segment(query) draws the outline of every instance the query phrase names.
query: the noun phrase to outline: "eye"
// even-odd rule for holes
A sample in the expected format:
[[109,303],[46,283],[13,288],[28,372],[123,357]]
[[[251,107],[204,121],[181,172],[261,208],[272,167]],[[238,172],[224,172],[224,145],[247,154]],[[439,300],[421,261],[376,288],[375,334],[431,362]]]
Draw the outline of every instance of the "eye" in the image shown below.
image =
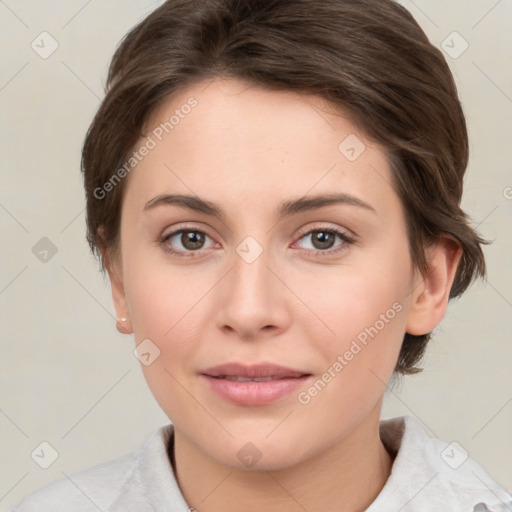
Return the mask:
[[[204,231],[196,228],[181,228],[165,235],[161,238],[160,243],[165,251],[180,257],[195,257],[196,253],[200,253],[202,249],[206,249],[205,245],[206,239],[212,240],[210,236]],[[313,251],[315,255],[326,256],[332,255],[348,249],[348,245],[352,244],[356,240],[343,232],[331,227],[321,227],[309,231],[302,235],[299,240],[310,238],[312,243],[312,247],[305,250]],[[337,239],[341,240],[340,244],[334,245]],[[212,241],[211,248],[216,244]]]
[[164,235],[160,242],[164,249],[164,250],[181,257],[195,257],[194,252],[198,252],[202,249],[204,249],[205,239],[211,237],[205,232],[195,228],[191,228],[187,229],[183,228]]
[[[300,240],[310,238],[313,247],[311,248],[314,252],[315,255],[325,256],[336,254],[347,249],[348,245],[352,244],[355,240],[344,232],[333,228],[323,227],[315,229],[309,231],[300,237]],[[337,238],[341,240],[341,243],[336,246],[334,245]]]

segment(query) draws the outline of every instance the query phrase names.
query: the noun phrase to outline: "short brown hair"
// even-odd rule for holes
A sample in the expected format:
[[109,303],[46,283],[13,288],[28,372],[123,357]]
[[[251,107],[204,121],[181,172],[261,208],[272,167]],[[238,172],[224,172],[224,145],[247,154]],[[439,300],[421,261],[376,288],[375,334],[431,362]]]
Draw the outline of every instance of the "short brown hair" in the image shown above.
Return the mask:
[[[392,170],[393,185],[405,208],[411,259],[424,274],[428,270],[425,248],[441,236],[448,236],[462,247],[462,255],[449,298],[461,295],[477,276],[485,277],[486,269],[481,244],[487,243],[470,227],[467,217],[460,207],[463,179],[468,160],[468,139],[465,120],[452,74],[440,50],[432,45],[423,31],[407,10],[391,0],[168,0],[132,29],[117,48],[109,68],[105,97],[89,129],[83,146],[82,165],[87,201],[87,239],[105,271],[101,253],[104,249],[117,253],[124,180],[101,198],[97,193],[128,158],[152,113],[171,95],[207,78],[233,78],[273,90],[288,90],[317,95],[337,106],[372,139],[386,150]],[[422,370],[414,366],[422,358],[431,333],[419,336],[406,333],[395,369],[395,374],[411,374]]]

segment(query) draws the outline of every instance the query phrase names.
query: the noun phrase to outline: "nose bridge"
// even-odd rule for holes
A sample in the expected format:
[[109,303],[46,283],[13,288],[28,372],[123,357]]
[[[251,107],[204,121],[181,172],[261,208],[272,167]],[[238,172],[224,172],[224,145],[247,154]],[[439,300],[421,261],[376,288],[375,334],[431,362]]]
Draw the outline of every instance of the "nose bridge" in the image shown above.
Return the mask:
[[225,287],[217,307],[219,326],[223,328],[229,327],[243,336],[254,336],[262,328],[272,326],[282,329],[287,321],[285,302],[285,291],[283,286],[276,277],[271,269],[274,265],[271,249],[264,246],[269,238],[265,237],[265,243],[260,243],[254,236],[248,235],[235,248],[232,260],[232,271],[226,276],[229,284]]
[[271,291],[272,285],[271,281],[273,276],[268,267],[271,259],[271,250],[267,242],[260,243],[253,235],[248,235],[241,241],[235,249],[233,264],[234,265],[232,278],[233,282],[232,292],[237,295],[239,299],[246,301],[256,299],[261,299],[263,295],[269,295]]

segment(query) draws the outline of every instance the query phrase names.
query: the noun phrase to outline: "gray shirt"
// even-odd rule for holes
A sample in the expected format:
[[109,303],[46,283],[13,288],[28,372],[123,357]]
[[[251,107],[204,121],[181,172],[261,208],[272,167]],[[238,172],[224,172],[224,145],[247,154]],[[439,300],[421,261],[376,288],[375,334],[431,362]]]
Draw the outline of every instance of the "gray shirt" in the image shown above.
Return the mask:
[[[380,493],[366,512],[512,512],[512,495],[501,486],[456,443],[448,443],[429,437],[421,423],[415,417],[406,416],[380,420],[380,436],[387,449],[396,455],[389,478]],[[12,512],[190,512],[189,508],[180,490],[169,459],[167,449],[173,441],[174,430],[171,424],[157,429],[140,449],[110,461],[95,466],[56,481],[29,495]]]

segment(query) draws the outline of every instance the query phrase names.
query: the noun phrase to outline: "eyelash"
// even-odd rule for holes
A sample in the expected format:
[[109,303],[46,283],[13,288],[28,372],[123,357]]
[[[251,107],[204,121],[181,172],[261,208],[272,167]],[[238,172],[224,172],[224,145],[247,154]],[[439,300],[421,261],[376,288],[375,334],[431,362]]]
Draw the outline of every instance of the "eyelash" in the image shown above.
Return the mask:
[[[334,249],[318,250],[313,249],[308,251],[313,251],[314,255],[322,257],[335,255],[348,249],[347,245],[352,245],[356,240],[343,232],[334,228],[329,227],[319,227],[308,231],[301,235],[298,240],[317,232],[329,233],[339,237],[344,243]],[[168,240],[179,234],[187,232],[198,233],[213,238],[206,232],[197,228],[181,228],[163,236],[159,242],[165,251],[176,256],[185,258],[196,257],[196,253],[200,252],[200,249],[196,251],[177,251],[171,248],[166,244]]]

